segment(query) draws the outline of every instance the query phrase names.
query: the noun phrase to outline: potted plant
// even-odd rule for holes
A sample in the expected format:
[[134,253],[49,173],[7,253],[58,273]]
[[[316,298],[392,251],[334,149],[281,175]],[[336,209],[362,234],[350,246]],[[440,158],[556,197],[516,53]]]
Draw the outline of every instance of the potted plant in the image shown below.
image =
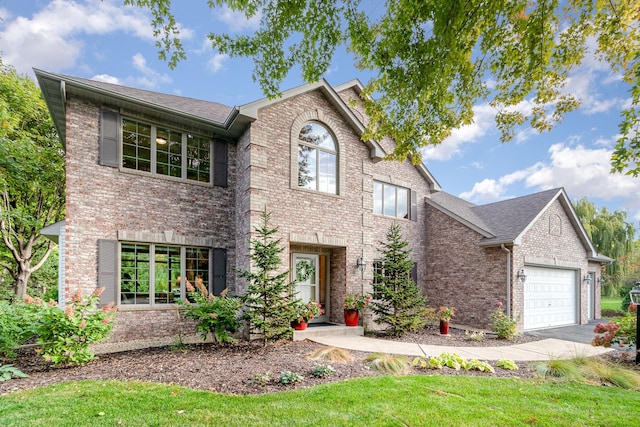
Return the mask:
[[368,307],[371,297],[368,295],[363,295],[356,293],[347,293],[343,305],[345,322],[346,326],[357,326],[359,319],[359,312],[363,310]]
[[291,326],[296,330],[302,330],[306,329],[308,322],[317,316],[324,313],[324,311],[320,303],[313,301],[304,301],[300,299],[294,299],[290,305],[290,312]]
[[440,320],[440,333],[444,335],[449,335],[449,322],[451,318],[455,315],[455,307],[440,306],[437,312],[438,317]]

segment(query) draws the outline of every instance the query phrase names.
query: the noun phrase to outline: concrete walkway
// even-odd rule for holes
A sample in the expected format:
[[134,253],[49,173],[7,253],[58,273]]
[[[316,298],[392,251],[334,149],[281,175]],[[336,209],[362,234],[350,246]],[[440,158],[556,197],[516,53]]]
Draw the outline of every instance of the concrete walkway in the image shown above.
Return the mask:
[[601,355],[615,350],[602,347],[596,347],[586,344],[551,338],[527,343],[494,347],[463,347],[439,346],[392,341],[361,336],[327,336],[310,336],[309,340],[325,345],[363,352],[378,352],[411,356],[437,356],[445,352],[458,354],[467,359],[476,359],[490,361],[505,359],[516,361],[544,361],[554,359],[570,359],[578,356],[587,357]]

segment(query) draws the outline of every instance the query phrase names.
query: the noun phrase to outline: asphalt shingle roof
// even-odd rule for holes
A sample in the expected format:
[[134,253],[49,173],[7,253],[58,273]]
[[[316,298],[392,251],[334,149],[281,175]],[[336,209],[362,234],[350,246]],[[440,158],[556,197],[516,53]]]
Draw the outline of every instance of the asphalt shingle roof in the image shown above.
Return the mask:
[[429,199],[435,204],[473,226],[481,230],[485,231],[482,243],[514,241],[520,235],[562,190],[559,188],[484,205],[476,205],[447,193],[442,192],[433,194]]
[[234,108],[220,103],[173,95],[129,87],[98,81],[76,77],[68,76],[63,76],[66,81],[80,83],[88,87],[92,87],[112,94],[121,96],[132,99],[136,99],[145,103],[169,108],[178,112],[201,118],[205,120],[223,124],[229,116]]

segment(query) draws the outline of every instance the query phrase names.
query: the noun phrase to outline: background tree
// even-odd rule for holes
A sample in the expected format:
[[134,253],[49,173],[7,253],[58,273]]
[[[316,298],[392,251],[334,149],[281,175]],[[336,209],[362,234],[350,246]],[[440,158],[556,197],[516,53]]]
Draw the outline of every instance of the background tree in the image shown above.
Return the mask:
[[636,230],[632,223],[627,222],[626,212],[622,211],[609,212],[606,208],[597,209],[594,203],[589,201],[585,197],[573,202],[577,214],[596,249],[600,253],[616,260],[605,267],[603,293],[608,296],[617,295],[620,286],[632,275],[637,273],[637,256],[633,256],[639,243],[635,241]]
[[[548,130],[567,113],[579,106],[579,100],[564,90],[569,71],[582,63],[586,55],[595,55],[606,62],[630,86],[631,102],[623,112],[619,140],[612,158],[612,169],[637,175],[640,171],[640,8],[639,1],[527,0],[496,1],[406,0],[375,2],[355,0],[295,1],[283,0],[208,0],[209,7],[226,6],[248,17],[260,16],[260,28],[252,35],[209,34],[214,49],[232,56],[248,56],[254,59],[253,79],[258,82],[267,96],[276,97],[282,82],[293,67],[300,67],[304,79],[309,82],[316,81],[327,72],[337,47],[344,44],[352,54],[359,70],[376,70],[379,74],[366,83],[364,94],[365,109],[370,118],[364,139],[392,136],[397,143],[393,158],[403,158],[412,153],[414,162],[420,162],[420,147],[441,142],[456,128],[472,123],[474,103],[487,100],[497,111],[496,121],[504,142],[513,138],[515,127],[528,123],[539,131]],[[150,9],[161,58],[169,59],[170,67],[185,58],[170,0],[124,0],[124,4],[132,4]],[[526,100],[532,107],[525,112],[521,103]]]
[[40,229],[64,218],[65,192],[64,156],[53,124],[39,89],[30,78],[18,75],[14,69],[0,63],[0,267],[7,271],[13,282],[13,290],[19,299],[26,295],[28,282],[32,274],[44,264],[56,245],[40,234]]
[[250,241],[251,249],[250,257],[254,269],[240,271],[238,276],[248,280],[248,288],[244,300],[244,317],[249,322],[250,332],[256,331],[262,335],[264,346],[270,340],[275,340],[287,337],[291,334],[289,302],[288,296],[292,293],[291,286],[287,281],[291,271],[276,273],[281,263],[280,253],[284,250],[280,245],[281,240],[274,237],[278,230],[269,226],[270,216],[265,209],[261,214],[262,225],[256,228],[257,237]]
[[379,324],[387,325],[387,332],[393,335],[398,336],[424,327],[426,323],[426,306],[427,298],[422,296],[419,288],[410,276],[414,263],[410,256],[411,251],[408,247],[408,243],[402,238],[400,227],[394,223],[387,233],[385,242],[380,242],[382,258],[382,273],[374,270],[373,294],[373,300],[370,307],[376,317],[374,321]]

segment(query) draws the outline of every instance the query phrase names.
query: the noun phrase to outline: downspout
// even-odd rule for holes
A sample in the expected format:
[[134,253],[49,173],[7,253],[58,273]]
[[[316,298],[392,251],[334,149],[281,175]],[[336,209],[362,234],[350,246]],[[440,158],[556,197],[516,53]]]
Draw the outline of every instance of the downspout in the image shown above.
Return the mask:
[[511,292],[511,251],[506,248],[504,244],[501,244],[501,249],[507,253],[507,291],[506,308],[506,312],[507,316],[511,317],[511,306],[510,302]]

